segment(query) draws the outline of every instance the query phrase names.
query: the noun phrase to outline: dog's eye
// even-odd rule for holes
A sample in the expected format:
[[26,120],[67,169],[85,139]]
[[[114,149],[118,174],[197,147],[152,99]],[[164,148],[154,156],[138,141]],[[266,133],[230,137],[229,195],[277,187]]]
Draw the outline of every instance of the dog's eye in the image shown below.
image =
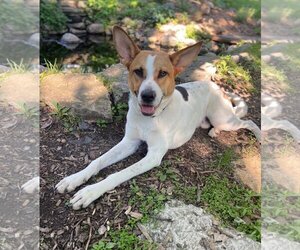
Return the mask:
[[143,69],[141,68],[137,68],[139,69],[135,69],[134,72],[138,77],[142,78],[143,76]]
[[162,78],[168,75],[168,72],[160,70],[159,73],[158,78]]

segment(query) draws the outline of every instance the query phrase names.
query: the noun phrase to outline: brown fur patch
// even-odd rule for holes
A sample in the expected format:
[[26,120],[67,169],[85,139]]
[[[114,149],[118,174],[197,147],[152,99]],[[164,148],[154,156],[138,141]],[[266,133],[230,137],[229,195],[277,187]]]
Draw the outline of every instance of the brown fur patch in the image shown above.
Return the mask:
[[[137,93],[143,81],[147,75],[146,62],[148,55],[155,55],[154,66],[155,70],[154,71],[154,75],[153,77],[155,81],[160,87],[165,95],[168,96],[172,94],[174,90],[175,86],[175,81],[174,68],[171,62],[170,58],[168,54],[164,52],[147,51],[143,50],[135,58],[129,67],[129,74],[128,78],[129,88],[135,93]],[[140,68],[142,68],[144,73],[143,77],[137,76],[133,71]],[[164,78],[158,78],[160,70],[165,71],[168,73]]]

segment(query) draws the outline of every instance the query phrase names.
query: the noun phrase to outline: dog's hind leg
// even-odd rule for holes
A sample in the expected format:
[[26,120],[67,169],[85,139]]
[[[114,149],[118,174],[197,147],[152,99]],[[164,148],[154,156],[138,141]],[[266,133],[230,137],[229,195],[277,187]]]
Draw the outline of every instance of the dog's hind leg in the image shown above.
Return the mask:
[[80,171],[65,178],[56,185],[56,189],[61,193],[68,191],[73,191],[77,187],[84,183],[94,175],[96,175],[100,170],[105,168],[129,156],[135,152],[140,144],[140,140],[134,140],[124,137],[122,141],[106,153],[100,157],[91,162],[86,168]]
[[155,147],[148,146],[148,153],[143,159],[127,168],[119,172],[113,174],[109,176],[105,179],[100,182],[86,187],[78,191],[71,200],[70,202],[75,210],[79,209],[82,207],[86,207],[95,200],[108,191],[113,189],[123,183],[133,178],[134,177],[146,172],[157,166],[159,166],[163,157],[167,151],[167,148],[160,145],[153,146]]
[[224,130],[225,131],[236,131],[236,130],[244,128],[249,130],[254,133],[258,141],[261,141],[261,132],[259,128],[253,121],[249,120],[242,120],[235,116],[233,116],[230,120],[223,124],[218,124],[216,127],[213,123],[214,128],[212,129],[216,130],[208,133],[212,134],[216,134],[216,132]]

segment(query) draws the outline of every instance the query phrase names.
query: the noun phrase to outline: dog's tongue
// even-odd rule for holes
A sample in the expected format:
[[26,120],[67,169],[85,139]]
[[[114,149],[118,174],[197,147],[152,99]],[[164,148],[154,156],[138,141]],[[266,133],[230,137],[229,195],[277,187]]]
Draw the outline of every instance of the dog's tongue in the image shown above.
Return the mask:
[[151,115],[154,114],[155,110],[155,107],[154,106],[142,105],[141,106],[141,111],[143,114],[147,114]]

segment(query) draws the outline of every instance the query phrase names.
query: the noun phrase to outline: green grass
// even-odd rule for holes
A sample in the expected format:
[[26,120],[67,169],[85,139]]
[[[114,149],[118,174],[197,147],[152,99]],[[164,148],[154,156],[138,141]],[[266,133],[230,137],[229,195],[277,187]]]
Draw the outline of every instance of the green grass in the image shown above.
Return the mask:
[[232,8],[236,10],[236,20],[242,22],[246,21],[250,19],[256,19],[256,20],[260,19],[261,9],[261,1],[259,0],[214,0],[214,3],[218,6],[222,7],[223,8]]
[[261,231],[260,210],[260,197],[255,193],[224,177],[221,177],[214,175],[207,178],[206,183],[201,193],[201,200],[208,211],[215,215],[223,222],[224,226],[231,226],[235,228],[239,231],[244,232],[252,238],[258,241],[261,239]]
[[209,41],[211,38],[210,34],[205,31],[198,30],[194,25],[190,24],[186,26],[186,37],[189,38],[193,39],[197,41]]
[[262,195],[262,216],[264,220],[265,225],[263,226],[270,232],[274,232],[279,234],[291,240],[300,241],[300,220],[298,216],[300,209],[300,199],[299,194],[293,193],[286,190],[273,184],[264,185],[264,189]]
[[280,23],[282,19],[283,21],[288,20],[295,20],[299,18],[299,14],[300,10],[299,2],[295,0],[263,0],[262,3],[262,7],[266,8],[264,20],[267,20],[271,22]]
[[58,73],[62,72],[62,67],[57,62],[57,61],[56,59],[53,63],[45,59],[45,63],[46,69],[41,73],[40,74],[40,78],[41,80],[47,76],[54,74],[58,74]]
[[151,1],[133,0],[87,0],[88,8],[88,15],[93,21],[97,21],[106,25],[112,24],[117,22],[125,17],[128,17],[135,20],[142,20],[149,27],[154,27],[158,24],[162,24],[167,22],[175,17],[175,13],[170,9],[166,7],[160,3],[164,1],[157,1],[149,0]]
[[255,91],[255,87],[253,85],[253,80],[249,70],[245,68],[241,65],[233,61],[230,55],[225,55],[227,56],[221,56],[220,58],[215,64],[217,68],[217,74],[221,79],[223,81],[227,84],[230,85],[234,88],[236,88],[238,84],[239,84],[246,88],[249,92]]

